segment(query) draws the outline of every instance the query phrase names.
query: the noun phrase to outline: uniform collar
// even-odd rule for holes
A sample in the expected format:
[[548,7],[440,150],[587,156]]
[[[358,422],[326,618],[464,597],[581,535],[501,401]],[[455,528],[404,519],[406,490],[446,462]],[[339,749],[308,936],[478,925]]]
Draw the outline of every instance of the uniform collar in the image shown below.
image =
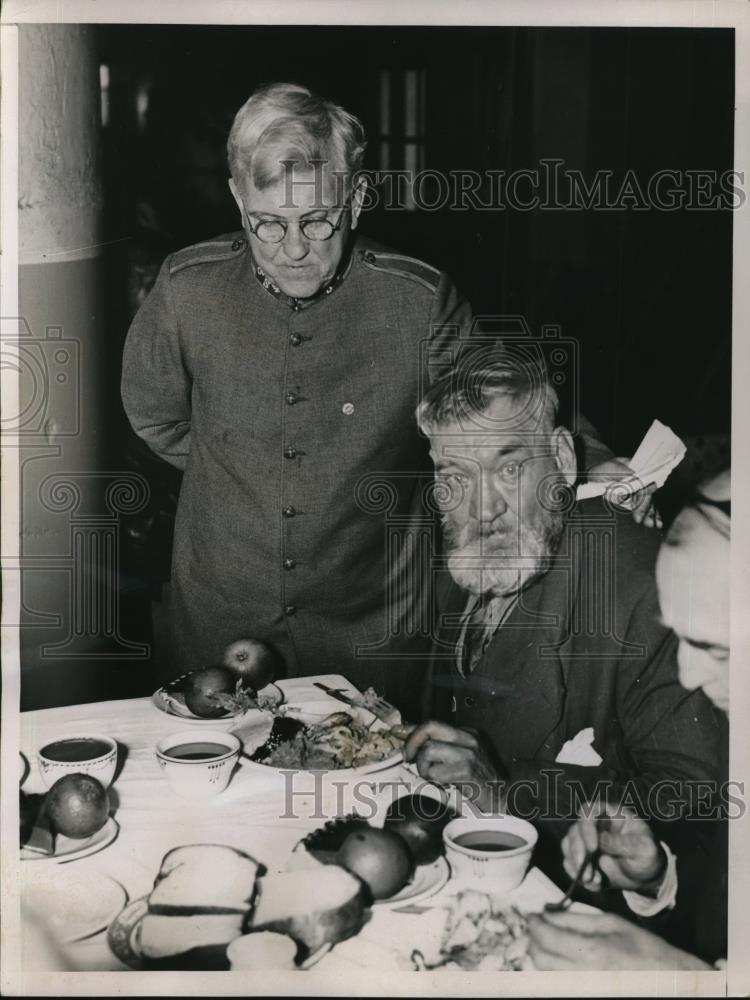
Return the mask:
[[341,283],[348,274],[351,268],[351,253],[347,252],[342,259],[341,265],[331,281],[323,287],[312,297],[301,299],[290,297],[278,287],[251,255],[253,271],[256,279],[265,290],[275,298],[295,311],[302,309],[329,296]]

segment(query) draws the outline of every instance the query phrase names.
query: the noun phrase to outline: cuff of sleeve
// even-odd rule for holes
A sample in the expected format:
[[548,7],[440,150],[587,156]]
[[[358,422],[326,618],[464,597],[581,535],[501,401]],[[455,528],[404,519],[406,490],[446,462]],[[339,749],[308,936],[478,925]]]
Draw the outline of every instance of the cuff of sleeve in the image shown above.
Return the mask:
[[656,897],[651,899],[635,891],[623,891],[623,896],[629,908],[637,915],[643,917],[652,917],[665,909],[674,907],[677,893],[678,885],[676,858],[667,845],[661,842],[661,846],[665,853],[667,860],[666,869]]

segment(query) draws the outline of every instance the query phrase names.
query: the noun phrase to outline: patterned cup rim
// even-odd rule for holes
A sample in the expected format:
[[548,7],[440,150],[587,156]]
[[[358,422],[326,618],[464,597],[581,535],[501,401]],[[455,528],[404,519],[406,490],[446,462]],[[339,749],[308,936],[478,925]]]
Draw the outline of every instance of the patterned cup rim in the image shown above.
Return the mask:
[[[45,741],[42,747],[37,750],[37,757],[41,765],[46,768],[51,767],[88,767],[98,764],[106,764],[117,755],[117,742],[113,738],[100,734],[87,732],[85,733],[71,733],[59,734]],[[78,761],[61,761],[45,756],[44,751],[55,744],[73,740],[95,740],[107,744],[108,749],[105,753]]]
[[[447,848],[474,860],[483,860],[500,862],[513,859],[533,850],[538,839],[538,832],[532,824],[518,817],[511,816],[483,817],[458,817],[448,822],[443,831],[443,839]],[[498,831],[522,838],[524,843],[516,847],[499,852],[495,851],[485,851],[456,843],[455,838],[463,834],[488,831]]]
[[[224,762],[235,756],[239,756],[242,746],[240,741],[234,734],[217,731],[201,731],[193,736],[188,735],[184,730],[161,739],[156,745],[155,752],[157,757],[166,763],[187,766],[204,766]],[[184,745],[192,742],[204,743],[213,742],[223,744],[226,748],[226,752],[197,760],[188,760],[170,755],[166,749],[178,745]]]

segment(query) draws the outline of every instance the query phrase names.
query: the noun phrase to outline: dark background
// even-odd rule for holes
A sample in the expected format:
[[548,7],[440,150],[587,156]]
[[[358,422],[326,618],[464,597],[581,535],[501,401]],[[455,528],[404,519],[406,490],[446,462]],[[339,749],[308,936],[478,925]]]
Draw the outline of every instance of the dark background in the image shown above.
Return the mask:
[[[734,32],[724,29],[468,28],[101,26],[101,58],[110,68],[110,122],[105,131],[108,223],[113,238],[133,237],[137,203],[148,200],[168,234],[165,251],[240,227],[226,183],[225,140],[235,111],[259,83],[293,79],[325,94],[363,119],[370,142],[365,167],[378,169],[379,81],[382,69],[392,71],[392,119],[399,112],[399,74],[415,69],[424,72],[424,168],[442,171],[535,169],[542,158],[559,158],[591,179],[598,170],[635,171],[643,185],[658,169],[728,171],[732,166],[734,95]],[[544,324],[555,324],[581,344],[583,409],[618,454],[631,451],[656,415],[682,434],[728,431],[730,406],[731,211],[454,211],[447,207],[438,211],[371,211],[362,224],[369,235],[447,270],[479,311],[524,315],[534,333]],[[144,84],[150,93],[145,125],[137,126],[136,93]],[[395,139],[390,167],[404,167]]]
[[[146,475],[154,488],[149,510],[124,524],[123,581],[134,597],[127,638],[143,638],[151,601],[168,575],[173,516],[180,475],[149,453],[130,431],[118,400],[121,347],[134,309],[166,254],[174,249],[239,228],[239,217],[227,186],[225,140],[235,112],[260,83],[297,81],[329,97],[362,118],[370,141],[365,167],[380,168],[381,73],[390,72],[390,169],[405,167],[403,96],[407,73],[419,75],[424,112],[418,136],[422,168],[445,172],[538,169],[543,158],[560,159],[591,181],[598,170],[613,170],[616,183],[631,168],[643,184],[659,169],[728,171],[733,167],[734,31],[726,29],[278,27],[98,26],[100,62],[108,67],[108,116],[103,129],[106,238],[114,249],[108,265],[112,352],[109,372],[113,453],[117,461]],[[622,210],[386,211],[380,208],[364,213],[360,226],[367,235],[448,271],[479,312],[523,316],[533,333],[552,323],[580,345],[581,408],[616,454],[631,455],[653,418],[659,418],[690,443],[689,459],[661,496],[666,508],[672,491],[727,460],[730,415],[732,216],[729,210]],[[88,689],[67,700],[91,700]]]

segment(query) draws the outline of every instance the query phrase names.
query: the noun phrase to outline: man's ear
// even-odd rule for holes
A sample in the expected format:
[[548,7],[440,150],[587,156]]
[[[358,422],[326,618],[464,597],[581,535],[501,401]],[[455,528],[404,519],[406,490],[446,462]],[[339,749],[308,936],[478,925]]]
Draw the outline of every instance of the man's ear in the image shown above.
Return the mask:
[[367,188],[367,179],[363,176],[358,178],[352,192],[351,201],[351,221],[350,226],[351,230],[357,229],[359,215],[362,209]]
[[228,180],[228,185],[231,192],[241,214],[243,213],[244,209],[243,201],[236,184],[233,178],[231,176]]
[[557,467],[569,485],[573,486],[577,477],[577,463],[572,435],[565,427],[556,427],[552,435],[552,441],[554,460]]

